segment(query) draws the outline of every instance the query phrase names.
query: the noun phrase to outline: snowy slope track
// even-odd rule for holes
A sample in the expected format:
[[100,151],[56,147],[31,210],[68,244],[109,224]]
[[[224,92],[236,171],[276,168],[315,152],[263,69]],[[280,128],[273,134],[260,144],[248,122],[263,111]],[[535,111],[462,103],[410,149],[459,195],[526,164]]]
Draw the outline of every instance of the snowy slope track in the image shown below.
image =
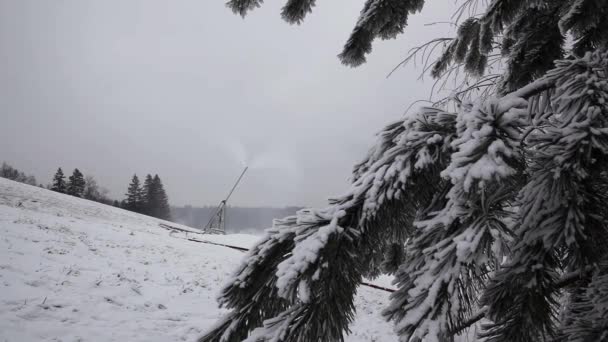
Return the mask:
[[[241,261],[242,253],[225,247],[188,241],[184,232],[174,233],[158,225],[166,224],[196,233],[194,229],[97,203],[0,178],[0,342],[56,341],[194,341],[225,312],[217,307],[215,297],[226,278]],[[357,317],[347,341],[395,341],[391,325],[383,321],[379,314],[388,299],[386,292],[362,287],[357,298]],[[241,235],[228,235],[220,237],[203,237],[212,241],[240,246],[254,243],[256,237]]]

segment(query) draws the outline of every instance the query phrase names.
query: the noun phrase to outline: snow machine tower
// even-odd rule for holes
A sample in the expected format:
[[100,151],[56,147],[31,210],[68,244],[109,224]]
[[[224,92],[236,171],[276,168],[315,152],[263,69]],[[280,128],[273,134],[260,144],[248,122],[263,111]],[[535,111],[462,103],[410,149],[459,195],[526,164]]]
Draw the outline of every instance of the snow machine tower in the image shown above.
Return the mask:
[[238,185],[243,177],[245,173],[248,169],[248,166],[246,166],[240,175],[225,199],[221,201],[216,210],[203,230],[203,233],[214,234],[226,234],[226,208],[227,202]]

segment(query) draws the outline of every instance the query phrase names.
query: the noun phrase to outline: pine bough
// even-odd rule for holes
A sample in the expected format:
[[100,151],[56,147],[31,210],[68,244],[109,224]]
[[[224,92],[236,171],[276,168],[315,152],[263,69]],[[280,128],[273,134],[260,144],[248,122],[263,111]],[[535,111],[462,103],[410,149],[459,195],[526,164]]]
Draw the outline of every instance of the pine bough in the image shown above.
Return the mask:
[[198,342],[267,341],[278,342],[343,341],[354,314],[354,295],[363,278],[383,272],[395,272],[397,289],[382,315],[395,323],[395,331],[402,341],[452,341],[455,336],[484,316],[487,320],[479,336],[487,341],[599,341],[608,338],[608,206],[608,53],[600,51],[561,61],[542,78],[506,96],[477,103],[460,103],[457,114],[437,108],[423,108],[416,114],[386,127],[364,161],[354,167],[351,189],[321,210],[305,209],[295,216],[276,221],[265,237],[247,256],[221,293],[218,302],[231,312]]

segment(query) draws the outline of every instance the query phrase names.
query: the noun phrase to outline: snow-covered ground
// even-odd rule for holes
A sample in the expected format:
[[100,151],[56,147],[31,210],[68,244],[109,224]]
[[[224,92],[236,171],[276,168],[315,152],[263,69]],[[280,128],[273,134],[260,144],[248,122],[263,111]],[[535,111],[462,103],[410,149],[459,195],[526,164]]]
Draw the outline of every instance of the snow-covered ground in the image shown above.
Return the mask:
[[[220,243],[248,247],[260,237],[246,235],[208,236],[203,237],[191,228],[0,178],[0,342],[57,341],[194,341],[223,314],[223,310],[217,308],[215,298],[224,281],[240,262],[244,253],[224,247],[187,241],[188,236]],[[396,341],[390,324],[383,321],[379,313],[388,300],[387,292],[361,287],[356,302],[358,312],[348,341]],[[194,233],[175,232],[163,228],[158,224],[168,224]]]

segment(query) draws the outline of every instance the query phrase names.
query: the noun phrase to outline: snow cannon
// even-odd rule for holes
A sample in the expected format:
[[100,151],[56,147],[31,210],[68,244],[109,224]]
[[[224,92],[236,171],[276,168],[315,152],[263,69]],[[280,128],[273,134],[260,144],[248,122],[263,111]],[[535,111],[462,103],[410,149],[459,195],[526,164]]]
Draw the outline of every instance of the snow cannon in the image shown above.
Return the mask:
[[245,167],[226,197],[219,204],[216,210],[204,228],[202,233],[211,234],[226,234],[226,213],[227,203],[229,199],[242,179],[245,173],[248,169],[248,166]]

